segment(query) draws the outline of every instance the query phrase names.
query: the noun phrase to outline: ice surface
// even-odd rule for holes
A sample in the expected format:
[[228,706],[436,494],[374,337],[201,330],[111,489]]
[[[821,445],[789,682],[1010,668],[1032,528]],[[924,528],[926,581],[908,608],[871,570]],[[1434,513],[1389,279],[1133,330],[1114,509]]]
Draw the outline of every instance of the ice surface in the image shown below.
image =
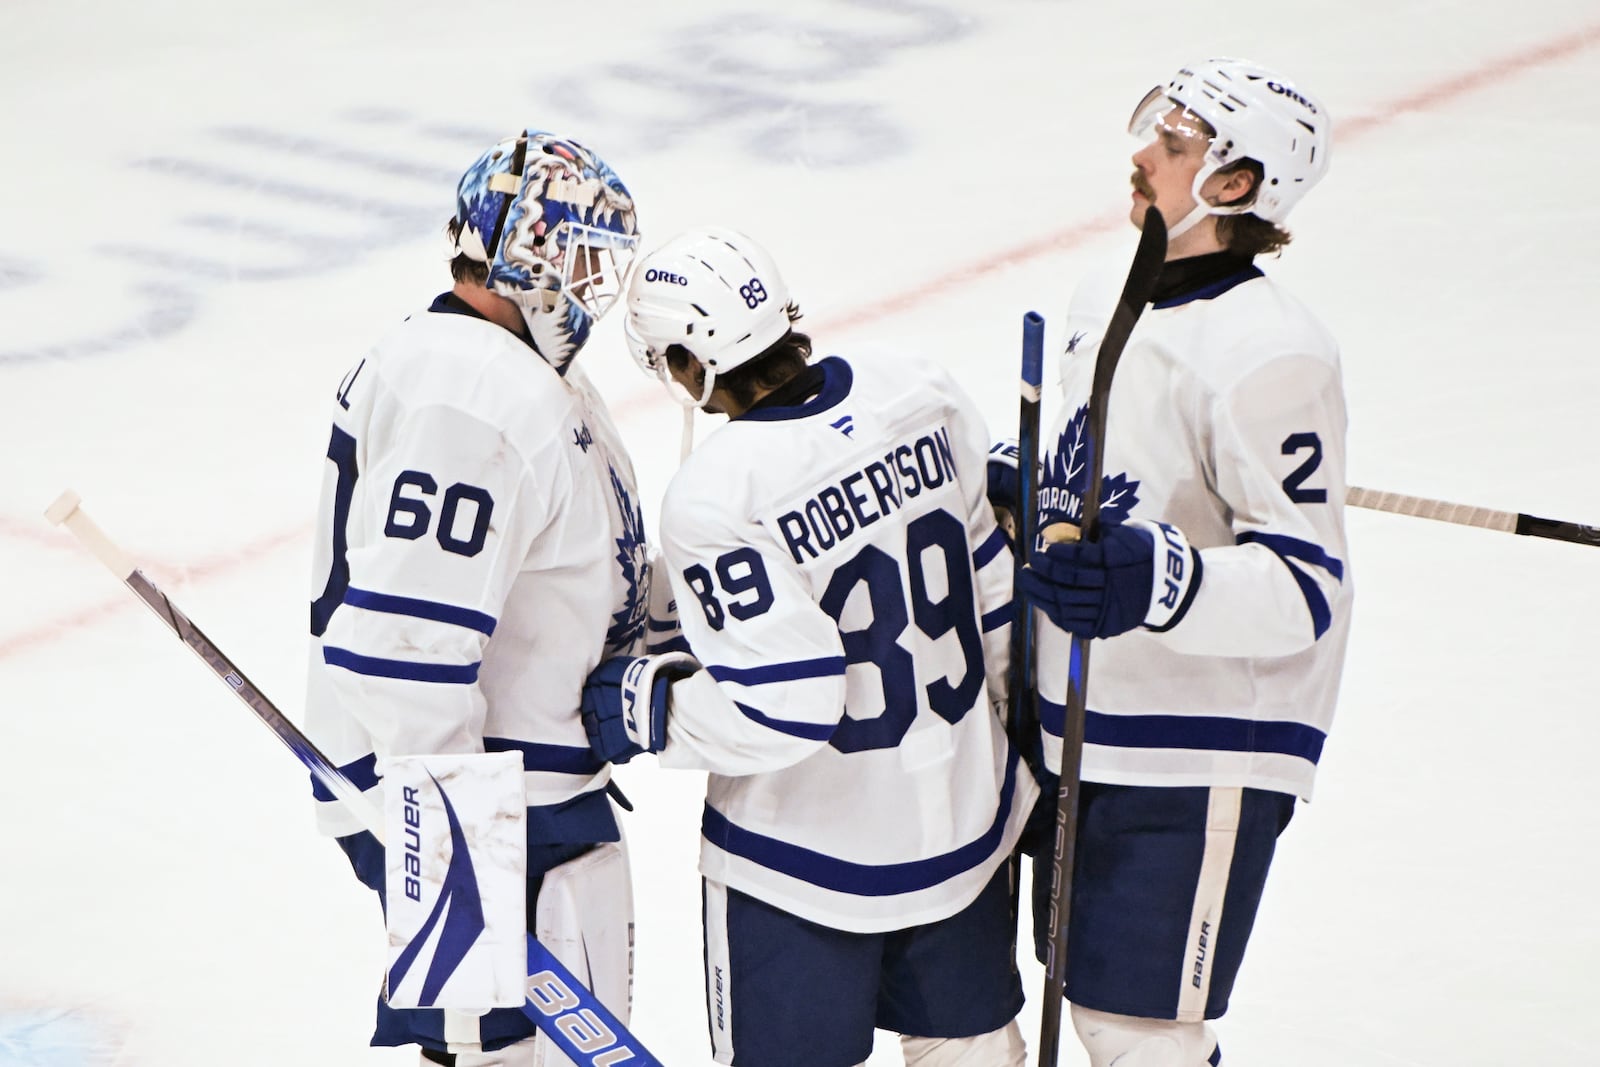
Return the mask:
[[[1316,307],[1342,342],[1350,403],[1350,474],[1356,484],[1580,521],[1600,521],[1592,427],[1600,380],[1594,348],[1600,123],[1589,97],[1600,34],[1592,0],[1443,5],[1425,0],[1309,2],[1248,16],[1210,6],[1026,0],[794,0],[780,8],[711,0],[595,6],[356,0],[221,4],[8,0],[0,10],[0,473],[0,1065],[401,1064],[413,1054],[364,1048],[384,950],[379,914],[331,844],[315,835],[301,769],[133,599],[40,513],[66,487],[267,693],[296,715],[303,674],[309,540],[334,385],[374,337],[446,285],[440,236],[456,176],[487,142],[525,123],[555,129],[596,146],[635,192],[649,243],[699,222],[743,227],[775,252],[823,351],[912,348],[951,366],[1002,433],[1013,423],[1021,313],[1034,307],[1058,323],[1072,282],[1100,256],[1126,257],[1127,115],[1146,89],[1190,57],[1239,53],[1285,69],[1323,96],[1339,123],[1331,175],[1293,216],[1297,242],[1270,270]],[[1230,1065],[1580,1065],[1600,1062],[1585,1015],[1600,989],[1593,776],[1600,669],[1591,622],[1600,552],[1371,512],[1350,515],[1358,609],[1339,717],[1324,756],[1318,794],[1286,834],[1223,1037]],[[694,863],[701,779],[628,766],[639,922],[636,1032],[669,1064],[707,1063]],[[653,503],[676,455],[677,409],[631,365],[612,317],[582,357],[609,392]],[[1024,960],[1029,1045],[1036,1043],[1038,969]],[[881,1038],[871,1064],[898,1063],[894,1041]]]

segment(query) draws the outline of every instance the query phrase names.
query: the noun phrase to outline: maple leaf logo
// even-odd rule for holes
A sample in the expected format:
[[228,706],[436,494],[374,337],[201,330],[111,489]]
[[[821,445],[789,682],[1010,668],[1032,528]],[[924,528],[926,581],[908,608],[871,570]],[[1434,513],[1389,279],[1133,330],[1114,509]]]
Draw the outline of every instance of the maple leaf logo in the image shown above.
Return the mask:
[[[1060,521],[1080,522],[1084,496],[1092,463],[1091,446],[1087,431],[1088,408],[1086,404],[1079,407],[1058,438],[1054,449],[1045,454],[1038,506],[1038,528]],[[1128,517],[1138,500],[1139,481],[1124,473],[1102,474],[1100,493],[1100,521],[1104,523],[1120,523]]]
[[622,522],[622,536],[615,539],[618,551],[615,557],[626,585],[626,590],[621,607],[612,614],[612,623],[606,635],[607,647],[617,652],[630,650],[643,634],[648,605],[644,590],[648,589],[649,567],[642,509],[635,503],[614,468],[610,468],[610,477]]

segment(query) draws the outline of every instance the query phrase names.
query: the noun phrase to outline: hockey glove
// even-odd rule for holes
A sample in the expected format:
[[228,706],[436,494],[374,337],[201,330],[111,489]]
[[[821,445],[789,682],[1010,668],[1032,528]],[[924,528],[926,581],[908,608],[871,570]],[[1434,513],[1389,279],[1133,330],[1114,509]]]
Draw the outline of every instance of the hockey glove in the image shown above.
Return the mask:
[[1036,549],[1018,579],[1019,589],[1059,627],[1083,638],[1110,638],[1143,625],[1158,632],[1173,628],[1187,611],[1201,582],[1202,570],[1199,554],[1175,527],[1142,520],[1104,527],[1097,542],[1070,541],[1046,544]]
[[989,502],[994,509],[997,521],[1011,541],[1015,542],[1015,517],[1021,505],[1017,495],[1018,483],[1019,446],[1015,439],[1005,439],[996,442],[990,449],[986,466],[987,480],[986,496]]
[[581,715],[591,748],[603,761],[620,764],[643,752],[658,752],[665,746],[670,682],[698,670],[698,663],[687,653],[675,652],[641,657],[617,656],[603,662],[591,673],[584,686],[581,702]]

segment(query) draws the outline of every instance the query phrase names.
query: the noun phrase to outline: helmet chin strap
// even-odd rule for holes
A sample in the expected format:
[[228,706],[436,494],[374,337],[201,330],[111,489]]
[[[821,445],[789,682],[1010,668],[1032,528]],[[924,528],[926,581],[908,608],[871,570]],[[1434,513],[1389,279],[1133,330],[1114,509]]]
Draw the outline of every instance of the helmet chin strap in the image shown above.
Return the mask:
[[1191,192],[1196,205],[1182,219],[1168,227],[1168,242],[1179,237],[1191,229],[1207,216],[1221,216],[1245,213],[1251,209],[1251,204],[1233,205],[1218,205],[1210,203],[1202,194],[1202,186],[1219,168],[1219,164],[1211,163],[1204,167],[1196,174]]
[[1196,206],[1180,220],[1168,228],[1168,242],[1177,238],[1191,229],[1203,219],[1212,213],[1208,205],[1201,201],[1197,201]]
[[716,372],[714,368],[704,366],[705,376],[700,396],[696,397],[674,379],[663,361],[658,372],[669,392],[680,405],[683,413],[680,441],[680,464],[688,457],[693,447],[695,411],[704,409],[714,390]]
[[680,447],[680,465],[687,459],[693,448],[694,430],[694,414],[697,409],[695,404],[685,401],[681,405],[683,415],[681,428]]

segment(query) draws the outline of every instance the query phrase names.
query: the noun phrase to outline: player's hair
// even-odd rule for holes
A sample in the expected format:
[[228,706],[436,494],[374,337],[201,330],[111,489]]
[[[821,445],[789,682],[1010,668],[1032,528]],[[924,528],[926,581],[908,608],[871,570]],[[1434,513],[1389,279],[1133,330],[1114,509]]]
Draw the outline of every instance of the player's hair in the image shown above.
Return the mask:
[[[747,409],[759,398],[789,382],[804,369],[812,354],[812,344],[810,336],[794,329],[790,330],[756,356],[737,366],[717,373],[714,387],[725,391],[741,409]],[[681,368],[692,354],[686,347],[674,343],[664,353],[670,367]],[[790,302],[784,309],[791,324],[802,316],[797,304]]]
[[[486,287],[488,282],[488,265],[463,254],[457,254],[450,262],[450,271],[453,281],[471,283],[477,286]],[[444,225],[447,237],[453,246],[459,237],[463,222],[453,217]]]
[[[1219,240],[1230,253],[1251,256],[1278,253],[1291,242],[1292,236],[1287,230],[1253,213],[1216,216],[1216,231]],[[1264,176],[1263,166],[1254,159],[1243,158],[1221,168],[1215,173],[1224,176],[1243,170],[1252,176],[1251,190],[1242,198],[1247,202],[1253,200]]]

